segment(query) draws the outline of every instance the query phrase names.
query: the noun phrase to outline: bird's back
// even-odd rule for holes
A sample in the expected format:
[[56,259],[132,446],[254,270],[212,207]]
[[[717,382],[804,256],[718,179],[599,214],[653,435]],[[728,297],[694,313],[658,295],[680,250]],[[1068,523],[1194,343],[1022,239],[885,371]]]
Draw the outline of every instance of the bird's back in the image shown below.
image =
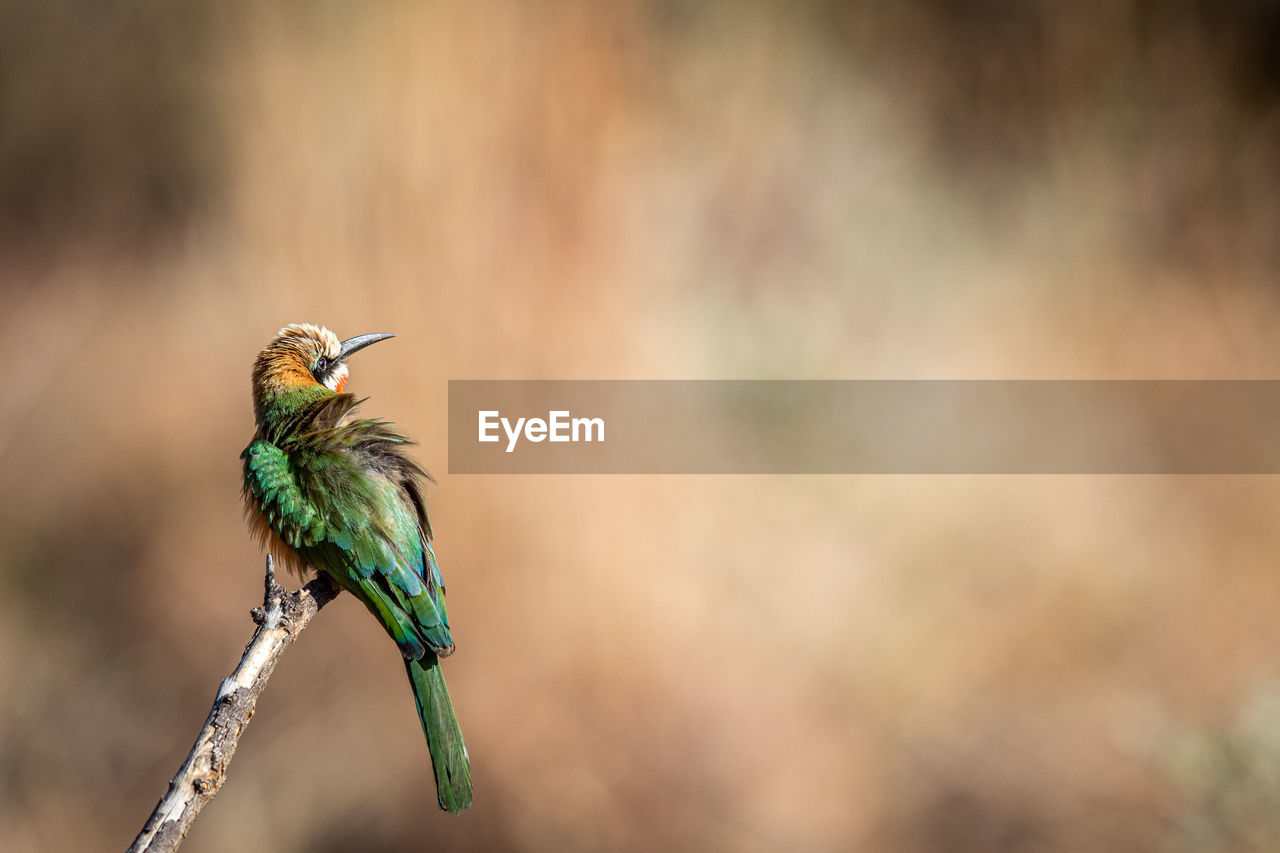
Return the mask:
[[409,658],[420,658],[427,649],[444,655],[452,651],[439,571],[430,544],[430,526],[421,494],[421,482],[429,476],[404,451],[409,442],[384,421],[373,419],[347,420],[357,402],[351,394],[328,394],[282,406],[279,420],[265,425],[243,453],[246,507],[259,536],[293,569],[309,566],[325,572],[372,610]]

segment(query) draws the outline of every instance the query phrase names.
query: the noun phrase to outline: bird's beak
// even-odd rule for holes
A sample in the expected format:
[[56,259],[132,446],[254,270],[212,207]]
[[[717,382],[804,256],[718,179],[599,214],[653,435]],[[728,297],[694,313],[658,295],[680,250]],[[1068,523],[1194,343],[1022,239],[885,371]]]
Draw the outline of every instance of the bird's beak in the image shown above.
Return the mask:
[[352,337],[341,342],[338,361],[343,362],[352,354],[368,346],[383,340],[395,337],[394,333],[373,333]]

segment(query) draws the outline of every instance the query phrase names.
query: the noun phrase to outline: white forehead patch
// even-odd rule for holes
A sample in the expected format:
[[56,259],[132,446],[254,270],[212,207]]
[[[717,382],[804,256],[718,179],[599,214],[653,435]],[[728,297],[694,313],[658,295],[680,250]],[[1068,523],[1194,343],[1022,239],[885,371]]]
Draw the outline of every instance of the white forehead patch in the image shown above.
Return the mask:
[[281,328],[276,338],[291,337],[304,337],[321,341],[324,347],[324,355],[330,359],[335,359],[340,355],[341,345],[338,337],[324,326],[312,324],[291,324]]

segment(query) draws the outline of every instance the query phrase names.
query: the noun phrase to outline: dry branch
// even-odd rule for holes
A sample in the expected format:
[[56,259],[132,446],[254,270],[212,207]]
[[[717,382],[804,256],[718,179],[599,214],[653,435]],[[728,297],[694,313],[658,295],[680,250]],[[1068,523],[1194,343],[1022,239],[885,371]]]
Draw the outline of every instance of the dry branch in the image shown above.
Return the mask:
[[242,732],[252,716],[259,696],[282,654],[320,609],[337,595],[338,588],[323,574],[296,592],[288,593],[275,582],[272,560],[267,556],[264,604],[251,612],[258,627],[234,672],[221,684],[208,717],[191,750],[160,801],[127,853],[165,853],[178,849],[197,813],[220,789]]

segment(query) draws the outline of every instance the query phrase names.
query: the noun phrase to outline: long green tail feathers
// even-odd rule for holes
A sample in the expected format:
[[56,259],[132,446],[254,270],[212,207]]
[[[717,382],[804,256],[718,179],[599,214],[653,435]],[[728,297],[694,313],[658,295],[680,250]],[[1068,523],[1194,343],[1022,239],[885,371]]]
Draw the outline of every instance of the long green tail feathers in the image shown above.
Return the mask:
[[472,789],[468,754],[438,659],[434,654],[429,653],[421,660],[405,660],[406,668],[433,764],[440,808],[456,814],[472,805]]

